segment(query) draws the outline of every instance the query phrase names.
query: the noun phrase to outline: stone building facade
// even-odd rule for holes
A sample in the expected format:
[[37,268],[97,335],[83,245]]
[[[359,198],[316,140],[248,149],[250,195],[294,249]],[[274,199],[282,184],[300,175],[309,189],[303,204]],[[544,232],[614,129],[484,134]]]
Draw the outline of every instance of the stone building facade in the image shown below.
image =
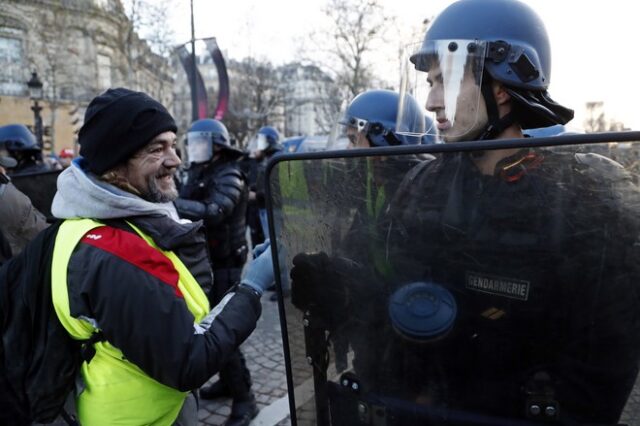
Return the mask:
[[303,135],[307,136],[314,135],[328,135],[336,121],[340,105],[340,101],[335,83],[328,75],[315,65],[305,65],[295,62],[280,67],[279,71],[284,89],[284,123],[286,136]]
[[76,133],[82,123],[85,108],[93,97],[110,87],[122,86],[147,92],[171,108],[173,99],[173,78],[168,60],[152,53],[146,43],[138,37],[125,13],[120,0],[0,0],[0,125],[15,123],[33,125],[34,119],[26,83],[34,70],[43,83],[44,98],[41,103],[43,122],[51,149],[57,153],[63,148],[76,148]]

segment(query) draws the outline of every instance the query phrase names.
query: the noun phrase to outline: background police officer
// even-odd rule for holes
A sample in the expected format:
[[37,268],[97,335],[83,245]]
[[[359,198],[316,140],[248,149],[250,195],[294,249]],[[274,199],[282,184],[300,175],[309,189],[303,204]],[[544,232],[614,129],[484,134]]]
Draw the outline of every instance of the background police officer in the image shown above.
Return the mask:
[[[268,238],[269,234],[266,205],[266,168],[269,160],[275,155],[283,151],[283,147],[281,144],[281,135],[275,127],[269,126],[263,126],[258,131],[250,144],[250,149],[253,153],[256,163],[256,176],[255,185],[251,187],[250,200],[257,211],[258,220],[260,225],[261,233],[257,238]],[[287,266],[281,261],[281,269],[280,273],[281,277],[283,296],[288,297],[290,290],[288,272],[284,269]],[[271,301],[277,301],[277,294],[273,294],[270,298]],[[270,289],[275,291],[275,285]],[[276,223],[280,220],[277,216]],[[280,227],[277,223],[275,227]]]
[[[396,131],[396,118],[398,114],[399,93],[388,90],[368,90],[357,95],[348,105],[338,122],[344,129],[349,142],[348,149],[365,149],[370,148],[421,144],[423,139],[421,135],[427,133],[425,125],[428,121],[420,106],[411,95],[405,97],[405,107],[404,121],[400,126],[407,134],[402,134]],[[360,202],[351,227],[342,245],[352,258],[363,261],[362,253],[358,253],[362,245],[362,240],[371,238],[370,231],[376,228],[375,224],[379,221],[398,187],[402,178],[417,162],[416,158],[408,156],[387,156],[356,161],[358,166],[350,172],[351,176],[345,177],[346,181],[352,183],[349,193],[358,198]],[[376,247],[371,247],[372,252],[364,255],[376,258]]]
[[[180,197],[175,202],[179,215],[192,220],[204,220],[214,276],[214,286],[209,292],[209,297],[212,304],[218,303],[227,291],[239,282],[243,265],[247,258],[246,223],[246,213],[248,198],[248,188],[245,175],[241,170],[238,160],[242,155],[241,151],[232,146],[229,134],[223,123],[213,119],[202,119],[193,123],[187,135],[186,146],[190,166],[185,184],[180,191]],[[242,354],[238,348],[233,354],[226,365],[220,372],[220,381],[200,390],[200,396],[206,400],[230,395],[233,399],[232,411],[227,425],[246,425],[259,412],[251,390],[251,379]]]
[[257,167],[256,186],[251,190],[255,191],[255,198],[264,238],[268,237],[268,232],[265,195],[265,186],[266,166],[270,158],[282,150],[282,146],[280,143],[280,134],[273,126],[263,126],[258,131],[251,146],[254,151],[254,156],[257,162]]
[[42,154],[42,148],[37,142],[35,137],[24,125],[18,124],[12,124],[0,127],[0,143],[3,143],[5,148],[13,158],[17,160],[17,165],[11,169],[11,174],[18,174],[37,173],[51,170],[43,161]]

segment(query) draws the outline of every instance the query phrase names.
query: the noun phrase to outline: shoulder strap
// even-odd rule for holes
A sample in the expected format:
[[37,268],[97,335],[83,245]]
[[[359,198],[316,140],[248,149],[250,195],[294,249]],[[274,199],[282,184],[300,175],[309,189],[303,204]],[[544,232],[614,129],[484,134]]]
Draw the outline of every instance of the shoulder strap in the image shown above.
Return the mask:
[[90,230],[105,225],[91,219],[70,219],[63,222],[56,237],[53,253],[51,276],[52,296],[54,307],[57,315],[61,323],[73,338],[79,340],[88,340],[96,330],[89,322],[73,318],[70,313],[67,283],[67,270],[70,258],[75,248],[84,235]]

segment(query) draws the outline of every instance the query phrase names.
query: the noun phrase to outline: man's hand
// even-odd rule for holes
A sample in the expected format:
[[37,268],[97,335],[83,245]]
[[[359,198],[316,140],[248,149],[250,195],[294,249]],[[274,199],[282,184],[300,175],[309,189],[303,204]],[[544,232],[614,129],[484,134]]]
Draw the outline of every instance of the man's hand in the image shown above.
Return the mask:
[[270,245],[268,238],[265,242],[255,247],[253,253],[254,259],[247,267],[241,279],[241,284],[247,285],[255,290],[261,295],[274,281],[273,263]]

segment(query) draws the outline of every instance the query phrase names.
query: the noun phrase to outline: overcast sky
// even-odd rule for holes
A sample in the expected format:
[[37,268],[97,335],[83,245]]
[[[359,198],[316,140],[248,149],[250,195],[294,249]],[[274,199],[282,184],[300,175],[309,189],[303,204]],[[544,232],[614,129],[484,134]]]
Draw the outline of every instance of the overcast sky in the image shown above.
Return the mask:
[[[550,93],[555,100],[576,110],[574,126],[580,128],[584,119],[584,104],[589,101],[604,101],[608,117],[617,119],[640,131],[640,83],[640,24],[634,0],[526,0],[538,12],[546,24],[551,41],[553,61]],[[279,64],[294,60],[301,41],[308,35],[310,29],[321,24],[324,18],[321,9],[326,0],[194,0],[196,38],[214,36],[227,56],[236,59],[250,55]],[[379,0],[387,12],[398,17],[398,25],[419,26],[423,19],[435,15],[452,2],[441,0]],[[187,41],[190,37],[189,0],[174,0],[176,5],[171,20],[177,42]],[[386,54],[374,56],[380,75],[391,75],[398,66]]]

